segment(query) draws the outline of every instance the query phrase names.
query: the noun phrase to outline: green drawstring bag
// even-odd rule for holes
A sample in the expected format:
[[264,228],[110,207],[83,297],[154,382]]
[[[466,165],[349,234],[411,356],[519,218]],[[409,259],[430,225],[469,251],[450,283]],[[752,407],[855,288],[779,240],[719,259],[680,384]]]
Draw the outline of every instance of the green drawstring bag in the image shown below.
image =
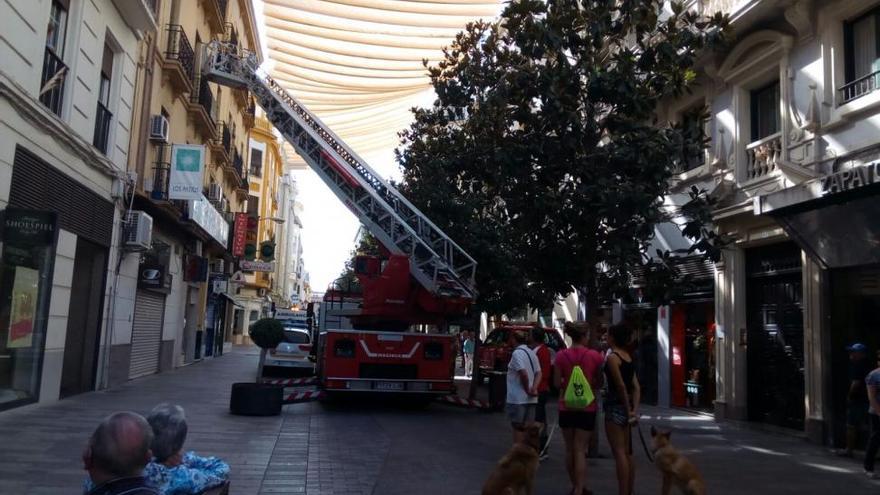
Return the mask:
[[570,376],[562,399],[567,410],[583,410],[593,403],[595,399],[592,389],[581,368],[579,365],[575,365]]

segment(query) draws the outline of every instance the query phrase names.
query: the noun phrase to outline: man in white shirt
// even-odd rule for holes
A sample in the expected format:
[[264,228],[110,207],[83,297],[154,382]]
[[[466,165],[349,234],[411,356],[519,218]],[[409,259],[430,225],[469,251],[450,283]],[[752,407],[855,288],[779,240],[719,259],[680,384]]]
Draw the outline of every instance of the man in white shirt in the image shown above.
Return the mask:
[[539,361],[533,350],[527,346],[527,335],[523,332],[512,331],[509,344],[514,348],[511,354],[506,380],[507,389],[506,400],[506,411],[513,428],[513,439],[515,444],[524,439],[526,427],[534,421],[538,397],[537,387],[541,379],[541,370]]

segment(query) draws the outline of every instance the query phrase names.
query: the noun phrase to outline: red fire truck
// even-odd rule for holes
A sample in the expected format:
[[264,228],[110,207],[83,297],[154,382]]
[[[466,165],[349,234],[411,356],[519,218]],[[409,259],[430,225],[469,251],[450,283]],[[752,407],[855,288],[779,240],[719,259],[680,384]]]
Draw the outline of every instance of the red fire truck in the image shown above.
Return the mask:
[[[317,353],[318,380],[327,392],[348,392],[355,391],[427,395],[450,393],[453,385],[453,337],[442,332],[450,318],[463,315],[476,295],[474,284],[476,262],[429,219],[377,173],[322,122],[258,67],[257,58],[232,42],[215,41],[204,46],[202,75],[209,80],[231,87],[248,89],[264,110],[267,118],[304,160],[381,244],[382,255],[357,257],[355,271],[363,290],[359,296],[330,291],[322,303]],[[338,308],[333,298],[339,296]]]
[[452,393],[455,356],[453,336],[440,332],[449,317],[464,314],[470,303],[468,298],[433,295],[411,278],[408,256],[390,254],[385,248],[381,256],[358,256],[355,260],[355,273],[363,290],[358,294],[337,286],[326,292],[321,307],[321,327],[317,351],[319,381],[326,393],[353,392],[374,392],[417,395],[423,397]]

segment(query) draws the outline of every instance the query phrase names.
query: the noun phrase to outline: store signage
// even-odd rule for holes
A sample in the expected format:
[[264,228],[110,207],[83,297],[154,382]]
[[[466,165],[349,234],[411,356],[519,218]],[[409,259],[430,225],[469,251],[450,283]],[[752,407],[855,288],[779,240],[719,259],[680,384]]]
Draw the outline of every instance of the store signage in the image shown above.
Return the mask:
[[245,213],[236,213],[235,215],[233,231],[233,236],[232,255],[235,257],[242,257],[244,254],[247,237],[248,221],[248,215]]
[[202,197],[205,151],[204,145],[172,145],[171,170],[169,182],[169,199],[192,200],[197,200]]
[[143,263],[139,265],[138,280],[138,288],[147,289],[160,289],[164,287],[165,273],[165,266],[157,263]]
[[880,161],[875,161],[866,165],[831,174],[820,179],[822,195],[839,193],[855,189],[876,183],[880,183]]
[[53,212],[6,208],[3,225],[3,238],[5,242],[25,247],[34,246],[44,246],[52,243],[55,235],[57,215]]
[[242,260],[239,262],[239,266],[243,271],[266,272],[273,272],[275,266],[274,262],[269,262],[253,260]]
[[204,196],[200,194],[200,199],[189,201],[189,211],[190,219],[202,228],[220,244],[225,248],[227,245],[229,234],[229,225],[224,218]]

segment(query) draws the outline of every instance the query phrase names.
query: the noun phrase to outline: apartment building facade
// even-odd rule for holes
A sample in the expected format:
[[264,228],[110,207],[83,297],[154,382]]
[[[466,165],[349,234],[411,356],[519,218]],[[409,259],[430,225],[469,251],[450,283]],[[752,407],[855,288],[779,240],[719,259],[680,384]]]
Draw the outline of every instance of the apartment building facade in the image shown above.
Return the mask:
[[[136,134],[128,167],[137,180],[132,206],[153,218],[151,247],[138,255],[137,272],[120,297],[128,296],[132,317],[131,331],[117,336],[112,349],[111,384],[162,371],[222,353],[224,344],[231,341],[232,320],[234,316],[232,235],[235,212],[245,212],[248,195],[247,163],[249,134],[255,119],[254,101],[246,91],[219,86],[201,76],[205,45],[215,40],[231,43],[262,58],[252,4],[246,0],[162,0],[157,8],[157,30],[141,44],[140,60],[145,69],[139,86],[142,90],[132,126]],[[195,197],[176,199],[172,170],[176,153],[183,149],[196,150],[200,158],[202,183],[196,185]],[[144,280],[144,274],[158,275],[160,280]]]
[[[703,129],[712,141],[705,154],[675,176],[674,193],[667,202],[671,210],[687,201],[687,190],[693,186],[706,189],[719,201],[713,216],[718,230],[733,240],[714,270],[712,303],[700,309],[709,353],[706,357],[716,416],[761,423],[805,433],[814,441],[833,445],[842,442],[848,381],[846,344],[862,341],[874,351],[880,344],[876,330],[880,313],[880,252],[877,248],[880,227],[870,212],[878,210],[880,145],[880,2],[861,0],[772,2],[726,0],[690,2],[689,7],[708,13],[720,10],[730,14],[737,38],[725,53],[710,58],[702,68],[697,91],[661,108],[661,116],[670,121],[687,121],[693,108],[708,107],[710,116]],[[675,365],[685,359],[686,340],[676,349],[672,308],[656,308],[661,384],[674,389]],[[674,231],[657,236],[675,247]]]
[[156,29],[155,2],[144,1],[35,0],[0,4],[0,71],[0,207],[3,211],[2,260],[0,267],[0,405],[0,410],[36,401],[49,402],[93,389],[107,382],[110,335],[124,332],[129,315],[114,305],[114,296],[123,280],[108,276],[117,265],[132,269],[132,259],[119,257],[125,193],[132,181],[126,172],[132,139],[131,124],[137,93],[139,45],[144,35]]

